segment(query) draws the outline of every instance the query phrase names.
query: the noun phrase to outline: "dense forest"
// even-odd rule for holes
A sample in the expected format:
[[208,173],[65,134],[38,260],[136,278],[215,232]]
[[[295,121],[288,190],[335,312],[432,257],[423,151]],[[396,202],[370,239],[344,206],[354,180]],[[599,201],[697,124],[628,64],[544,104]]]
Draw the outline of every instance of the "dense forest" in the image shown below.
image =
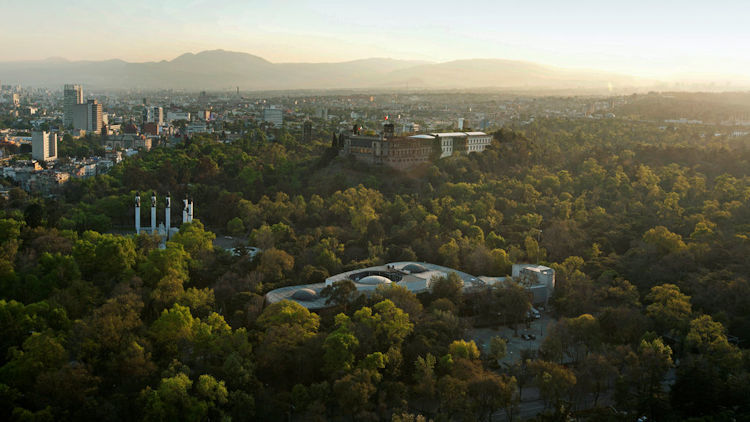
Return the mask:
[[[1,203],[0,236],[0,419],[29,421],[56,420],[488,420],[515,419],[528,388],[537,388],[546,405],[538,420],[636,420],[733,420],[750,418],[750,283],[750,173],[750,141],[740,138],[717,137],[701,127],[664,128],[654,124],[617,119],[587,120],[540,119],[526,126],[498,129],[487,152],[448,158],[408,173],[359,164],[329,148],[331,133],[321,132],[312,144],[302,144],[296,135],[282,131],[271,142],[258,130],[231,144],[200,135],[175,148],[159,147],[123,161],[108,175],[70,182],[57,198],[35,198],[14,187]],[[529,350],[513,365],[498,365],[506,346],[499,337],[483,348],[468,339],[467,331],[478,321],[500,324],[497,310],[528,310],[528,297],[512,287],[491,288],[471,296],[462,296],[454,276],[440,280],[432,293],[416,296],[400,287],[383,288],[366,298],[345,289],[334,293],[333,307],[316,314],[291,301],[264,306],[263,293],[280,286],[318,282],[337,272],[399,260],[419,260],[456,268],[475,275],[506,276],[513,262],[540,262],[556,270],[557,287],[551,308],[556,318],[539,350]],[[132,234],[134,192],[152,192],[178,199],[190,194],[196,205],[196,217],[161,249],[157,236]],[[263,249],[255,258],[213,247],[214,232]]]
[[615,113],[637,119],[653,120],[660,121],[684,118],[690,120],[699,120],[708,124],[718,124],[726,122],[750,122],[750,93],[744,92],[723,92],[719,93],[697,92],[672,92],[662,93],[653,92],[646,94],[629,96],[626,103],[616,108]]

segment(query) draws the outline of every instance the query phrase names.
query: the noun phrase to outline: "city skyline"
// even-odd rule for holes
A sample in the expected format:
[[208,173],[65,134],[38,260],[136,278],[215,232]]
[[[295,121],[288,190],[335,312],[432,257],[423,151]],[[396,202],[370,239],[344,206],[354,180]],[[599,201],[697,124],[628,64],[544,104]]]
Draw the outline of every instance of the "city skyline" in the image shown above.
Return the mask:
[[[593,69],[668,80],[690,77],[739,79],[750,64],[750,57],[736,48],[750,42],[750,31],[742,24],[748,6],[737,1],[717,1],[709,8],[698,2],[652,4],[641,0],[620,4],[603,5],[590,1],[561,5],[547,0],[523,3],[476,1],[459,5],[446,2],[411,2],[406,4],[385,0],[374,6],[354,5],[339,1],[323,2],[293,1],[283,5],[228,1],[218,5],[199,0],[184,2],[167,1],[156,5],[141,0],[113,5],[84,0],[68,4],[48,1],[2,5],[6,16],[13,16],[0,31],[6,47],[0,61],[40,60],[57,56],[70,60],[95,60],[118,59],[133,62],[170,60],[184,53],[215,49],[247,52],[277,63],[300,62],[337,62],[375,57],[438,62],[475,58],[496,58],[526,61],[567,68]],[[35,31],[28,31],[28,21],[36,22]]]

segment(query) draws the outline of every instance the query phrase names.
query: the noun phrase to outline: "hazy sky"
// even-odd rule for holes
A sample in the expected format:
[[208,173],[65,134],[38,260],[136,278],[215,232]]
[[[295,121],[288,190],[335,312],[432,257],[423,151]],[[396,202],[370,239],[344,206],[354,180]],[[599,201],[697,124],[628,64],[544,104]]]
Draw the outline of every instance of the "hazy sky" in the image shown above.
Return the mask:
[[750,71],[750,5],[749,1],[587,0],[403,1],[249,0],[242,1],[164,0],[97,1],[83,0],[0,0],[0,61],[9,61],[61,57],[69,59],[102,59],[119,58],[129,61],[169,60],[183,53],[219,48],[255,54],[274,62],[309,61],[340,61],[372,57],[442,61],[469,58],[503,58],[532,61],[564,67],[589,68],[655,77],[691,74],[726,74],[747,76]]

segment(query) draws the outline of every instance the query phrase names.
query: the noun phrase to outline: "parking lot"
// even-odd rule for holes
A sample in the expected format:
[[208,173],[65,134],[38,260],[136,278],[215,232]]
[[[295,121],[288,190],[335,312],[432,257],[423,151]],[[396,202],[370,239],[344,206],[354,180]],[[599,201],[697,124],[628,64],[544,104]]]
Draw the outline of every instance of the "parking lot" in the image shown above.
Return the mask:
[[[555,321],[548,313],[542,311],[540,319],[535,319],[529,325],[529,329],[525,323],[517,324],[518,334],[516,337],[513,328],[506,326],[502,326],[483,328],[473,328],[467,331],[469,339],[474,340],[477,345],[483,353],[488,350],[491,337],[500,336],[507,339],[507,350],[506,357],[499,362],[510,364],[520,359],[521,351],[525,349],[538,350],[549,330],[549,325]],[[536,339],[525,339],[521,337],[524,335],[532,335]]]

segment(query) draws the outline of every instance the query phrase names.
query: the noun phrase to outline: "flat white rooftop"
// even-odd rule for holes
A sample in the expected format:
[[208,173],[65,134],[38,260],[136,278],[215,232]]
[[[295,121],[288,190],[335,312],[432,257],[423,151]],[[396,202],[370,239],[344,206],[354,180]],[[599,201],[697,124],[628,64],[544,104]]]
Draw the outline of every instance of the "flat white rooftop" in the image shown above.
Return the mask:
[[465,137],[468,135],[464,132],[449,132],[445,133],[432,133],[430,134],[434,136],[445,137]]

